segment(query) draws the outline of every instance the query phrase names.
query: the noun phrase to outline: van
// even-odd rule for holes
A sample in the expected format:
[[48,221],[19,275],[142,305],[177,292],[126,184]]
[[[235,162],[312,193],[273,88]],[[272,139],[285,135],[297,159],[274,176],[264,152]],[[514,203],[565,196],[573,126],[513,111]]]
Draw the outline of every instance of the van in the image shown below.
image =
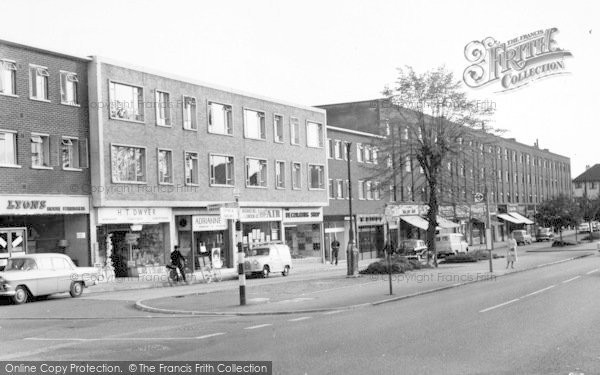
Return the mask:
[[284,277],[288,275],[292,265],[290,250],[288,246],[284,244],[265,244],[263,245],[258,245],[249,250],[248,251],[244,264],[245,274],[250,275],[260,275],[265,278],[271,273],[281,272]]
[[446,233],[444,234],[438,234],[436,237],[436,247],[438,256],[441,257],[449,255],[457,255],[460,253],[464,253],[469,251],[468,244],[465,239],[463,234],[459,233]]

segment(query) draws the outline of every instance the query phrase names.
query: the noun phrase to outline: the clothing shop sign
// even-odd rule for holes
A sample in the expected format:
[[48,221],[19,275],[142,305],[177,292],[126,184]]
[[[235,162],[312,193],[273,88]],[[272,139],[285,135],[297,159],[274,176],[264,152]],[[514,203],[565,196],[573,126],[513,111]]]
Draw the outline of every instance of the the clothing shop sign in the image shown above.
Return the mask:
[[75,214],[85,214],[89,213],[89,201],[88,197],[61,196],[38,196],[24,195],[20,196],[12,195],[0,197],[0,215],[52,215]]
[[281,221],[282,217],[282,209],[252,208],[241,208],[240,216],[240,220],[248,222],[271,221]]
[[197,216],[192,216],[192,228],[194,232],[203,231],[210,231],[227,230],[227,220],[218,215],[199,215]]

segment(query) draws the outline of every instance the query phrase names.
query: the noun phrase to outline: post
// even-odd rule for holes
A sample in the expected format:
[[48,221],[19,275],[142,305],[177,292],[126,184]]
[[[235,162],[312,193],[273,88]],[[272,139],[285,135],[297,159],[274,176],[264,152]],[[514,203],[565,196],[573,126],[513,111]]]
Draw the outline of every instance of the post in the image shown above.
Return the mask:
[[239,193],[234,193],[235,200],[237,208],[237,219],[235,223],[236,236],[238,253],[238,273],[239,287],[240,305],[243,306],[246,304],[246,300],[245,287],[246,283],[244,266],[245,258],[243,250],[243,245],[242,241],[243,235],[241,219],[239,203]]
[[492,232],[491,229],[491,222],[489,206],[489,193],[488,188],[486,182],[485,189],[485,197],[486,219],[486,227],[485,231],[486,241],[486,246],[488,250],[489,260],[489,273],[493,273],[492,251],[493,247],[493,240],[491,237]]
[[390,239],[390,231],[389,222],[386,222],[386,226],[388,238],[386,249],[387,252],[388,270],[389,291],[390,295],[393,295],[392,282],[392,266],[391,257],[392,247]]
[[347,163],[348,185],[349,207],[349,217],[350,221],[349,234],[349,239],[347,249],[347,276],[357,276],[357,264],[358,260],[356,254],[354,240],[355,242],[354,233],[354,224],[352,208],[352,191],[351,168],[351,150],[352,142],[347,142]]

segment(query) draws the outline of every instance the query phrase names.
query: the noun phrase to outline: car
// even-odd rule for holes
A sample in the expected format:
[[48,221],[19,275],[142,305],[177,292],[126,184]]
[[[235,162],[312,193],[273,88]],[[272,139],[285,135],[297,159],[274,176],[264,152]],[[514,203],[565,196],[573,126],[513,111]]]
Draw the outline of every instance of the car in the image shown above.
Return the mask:
[[537,242],[544,241],[552,241],[554,238],[554,234],[551,228],[538,228],[536,235],[536,240]]
[[436,237],[436,246],[438,257],[444,257],[448,255],[457,255],[461,253],[465,253],[469,251],[469,246],[465,239],[464,235],[460,233],[445,233],[443,234],[438,234]]
[[589,223],[584,222],[584,223],[579,224],[577,231],[580,233],[590,232],[590,227]]
[[6,267],[0,274],[0,296],[10,297],[14,304],[22,304],[37,297],[43,297],[58,293],[69,292],[72,297],[79,297],[83,292],[84,288],[97,283],[99,278],[98,268],[88,267],[77,267],[67,255],[59,253],[38,253],[14,256],[8,259]]
[[271,274],[269,273],[280,272],[284,276],[288,275],[292,266],[291,254],[288,246],[284,244],[277,244],[273,243],[271,244],[257,245],[248,251],[244,264],[244,272],[248,275],[260,275],[265,278]]
[[402,240],[398,249],[399,253],[408,257],[418,259],[426,252],[428,248],[425,242],[426,241],[415,239]]
[[529,234],[524,230],[514,230],[512,233],[513,238],[516,240],[517,244],[521,245],[530,244],[532,243],[532,238],[530,234]]

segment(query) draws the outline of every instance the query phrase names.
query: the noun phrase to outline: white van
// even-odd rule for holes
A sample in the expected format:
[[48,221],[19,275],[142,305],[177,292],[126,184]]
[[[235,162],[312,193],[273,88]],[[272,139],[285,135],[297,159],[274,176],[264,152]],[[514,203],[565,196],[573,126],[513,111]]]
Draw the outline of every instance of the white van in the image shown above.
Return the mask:
[[436,237],[436,247],[438,256],[457,255],[460,253],[465,253],[469,251],[468,244],[465,239],[463,234],[459,233],[446,233],[444,234],[438,234]]
[[284,277],[288,275],[292,265],[290,250],[288,246],[284,244],[266,244],[264,245],[259,245],[248,251],[244,264],[245,274],[259,274],[266,278],[272,272],[281,272]]

